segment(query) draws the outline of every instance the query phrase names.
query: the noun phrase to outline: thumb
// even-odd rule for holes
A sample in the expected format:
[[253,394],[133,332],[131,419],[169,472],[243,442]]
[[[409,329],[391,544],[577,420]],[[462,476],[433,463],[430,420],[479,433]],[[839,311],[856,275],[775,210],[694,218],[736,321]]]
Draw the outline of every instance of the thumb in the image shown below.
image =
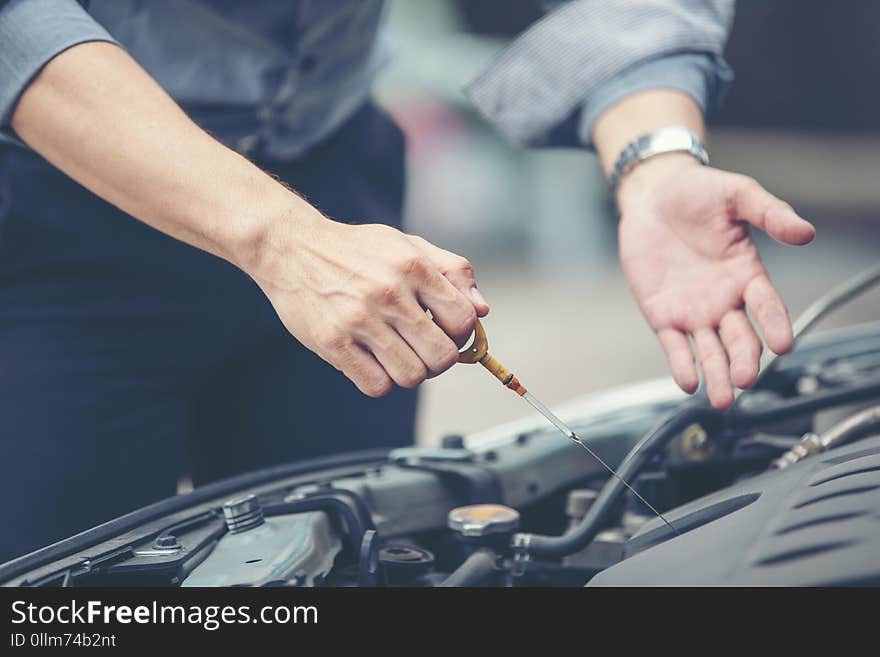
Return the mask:
[[413,244],[437,267],[448,281],[462,294],[470,301],[479,317],[485,317],[489,311],[489,305],[477,288],[473,268],[471,264],[466,258],[440,248],[418,236],[408,235]]
[[791,206],[768,192],[756,181],[745,176],[736,175],[732,192],[733,207],[736,218],[747,222],[766,232],[778,242],[791,245],[803,245],[811,242],[815,235],[815,228],[811,223],[798,216]]

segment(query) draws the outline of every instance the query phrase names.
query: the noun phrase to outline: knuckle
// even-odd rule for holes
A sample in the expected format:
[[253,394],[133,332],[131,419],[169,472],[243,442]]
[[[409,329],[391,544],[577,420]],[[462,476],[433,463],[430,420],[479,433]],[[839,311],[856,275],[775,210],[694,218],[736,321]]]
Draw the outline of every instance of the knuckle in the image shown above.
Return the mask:
[[452,273],[459,273],[467,275],[472,275],[474,270],[472,265],[468,259],[462,256],[447,251],[445,253],[443,273],[445,274]]
[[459,351],[455,344],[449,341],[447,345],[443,348],[433,369],[439,373],[447,370],[453,366],[458,361],[459,355]]
[[402,287],[396,282],[386,282],[377,284],[368,295],[370,300],[383,306],[396,306],[400,304],[404,296]]
[[387,285],[381,288],[380,293],[382,302],[386,305],[392,306],[396,306],[401,303],[403,296],[401,288],[393,284],[391,285]]
[[461,311],[458,315],[452,322],[450,328],[456,337],[463,337],[467,336],[473,331],[476,324],[477,318],[476,312],[471,305],[462,303]]
[[400,260],[399,266],[399,270],[407,277],[423,275],[427,269],[427,265],[423,257],[418,254],[410,254]]
[[392,381],[387,377],[373,377],[359,385],[360,389],[367,395],[370,397],[375,398],[383,397],[389,393],[393,387]]
[[456,256],[457,261],[456,268],[457,270],[466,275],[473,277],[474,273],[474,269],[472,264],[469,260],[465,258],[460,256]]
[[414,388],[423,382],[427,377],[427,370],[425,366],[420,364],[421,365],[414,365],[401,375],[398,382],[402,387],[409,388]]
[[448,339],[444,339],[442,344],[437,345],[434,349],[431,359],[426,362],[432,374],[439,374],[447,370],[451,367],[458,361],[459,352],[454,342]]
[[741,187],[744,191],[749,192],[753,192],[762,189],[760,183],[754,178],[750,176],[743,176],[741,179]]
[[731,201],[738,204],[753,199],[763,191],[763,188],[755,178],[743,175],[738,175],[734,180],[730,187],[731,197]]
[[348,318],[348,325],[351,329],[358,330],[363,330],[367,328],[371,322],[372,316],[370,312],[365,308],[361,308],[351,312],[350,316]]
[[346,351],[351,343],[349,336],[346,332],[339,330],[330,330],[323,333],[317,338],[317,342],[320,347],[330,353],[338,354]]

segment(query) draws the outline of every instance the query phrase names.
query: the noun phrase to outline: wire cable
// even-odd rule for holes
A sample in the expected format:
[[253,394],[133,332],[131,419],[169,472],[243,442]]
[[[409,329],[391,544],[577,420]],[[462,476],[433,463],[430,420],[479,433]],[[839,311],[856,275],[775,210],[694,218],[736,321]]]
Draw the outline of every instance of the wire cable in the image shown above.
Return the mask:
[[[880,263],[865,270],[829,291],[811,304],[792,324],[794,343],[821,320],[843,305],[872,288],[880,282]],[[780,355],[767,351],[762,361],[759,377],[751,389],[758,389],[760,381],[773,370]],[[743,391],[737,391],[737,398],[735,404],[738,403]]]

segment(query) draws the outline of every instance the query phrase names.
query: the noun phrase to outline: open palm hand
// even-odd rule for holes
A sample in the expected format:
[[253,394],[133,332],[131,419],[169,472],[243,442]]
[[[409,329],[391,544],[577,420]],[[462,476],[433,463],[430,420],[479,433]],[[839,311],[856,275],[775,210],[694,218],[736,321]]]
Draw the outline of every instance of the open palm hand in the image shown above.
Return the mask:
[[700,384],[689,339],[693,338],[712,405],[725,409],[733,403],[733,386],[748,388],[757,378],[762,343],[745,311],[749,311],[759,327],[769,348],[780,354],[792,347],[792,329],[785,306],[771,283],[751,236],[751,226],[764,230],[779,242],[794,245],[807,244],[816,234],[812,225],[799,217],[790,206],[772,195],[750,178],[679,160],[657,161],[644,163],[630,174],[633,179],[621,187],[620,255],[626,277],[643,314],[663,345],[676,383],[687,392],[693,392]]

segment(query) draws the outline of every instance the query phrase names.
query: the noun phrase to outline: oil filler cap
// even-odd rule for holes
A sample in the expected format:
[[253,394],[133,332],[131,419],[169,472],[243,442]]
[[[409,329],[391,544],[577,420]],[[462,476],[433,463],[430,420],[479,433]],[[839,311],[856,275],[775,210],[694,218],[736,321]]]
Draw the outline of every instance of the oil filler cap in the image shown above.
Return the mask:
[[265,522],[261,505],[257,497],[252,494],[247,495],[247,496],[229,501],[224,504],[223,509],[224,516],[227,527],[230,533],[239,533],[263,524]]
[[450,511],[448,517],[448,528],[466,537],[481,537],[494,534],[509,533],[518,529],[520,517],[519,512],[512,508],[503,505],[493,504],[479,504],[454,508]]

